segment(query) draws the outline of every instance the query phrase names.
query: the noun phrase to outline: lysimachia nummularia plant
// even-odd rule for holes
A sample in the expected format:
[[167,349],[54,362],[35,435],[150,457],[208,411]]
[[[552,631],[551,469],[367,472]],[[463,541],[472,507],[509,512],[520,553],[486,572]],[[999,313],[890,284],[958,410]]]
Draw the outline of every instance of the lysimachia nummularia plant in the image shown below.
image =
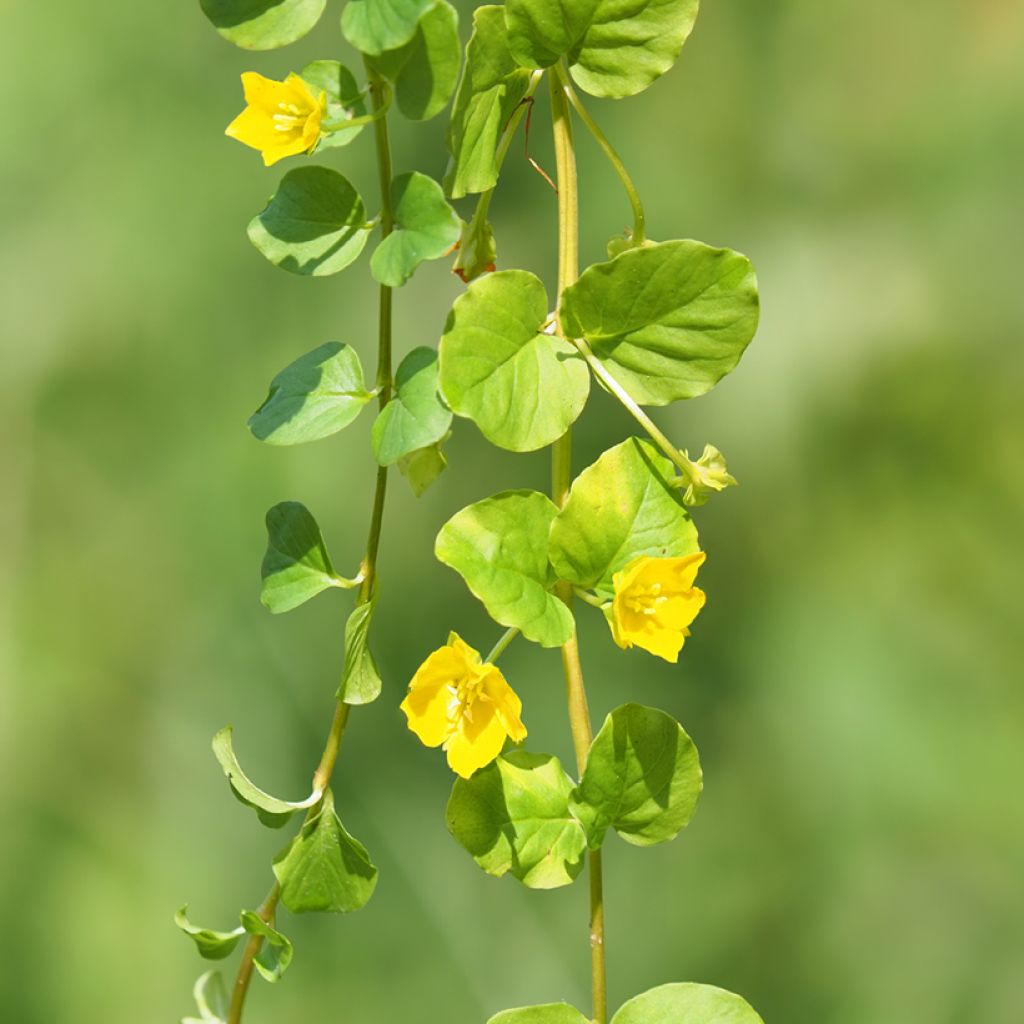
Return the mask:
[[[757,328],[759,305],[754,269],[744,255],[691,240],[651,240],[635,183],[578,94],[619,100],[640,93],[673,66],[697,18],[698,0],[514,0],[478,7],[463,55],[455,9],[445,0],[348,0],[341,10],[341,33],[361,57],[357,73],[333,59],[317,60],[277,81],[252,70],[242,76],[244,107],[226,134],[260,153],[266,166],[292,160],[270,201],[248,226],[249,239],[269,262],[295,275],[326,277],[347,268],[372,244],[368,270],[379,285],[378,360],[371,384],[350,341],[326,341],[281,369],[248,425],[256,439],[285,447],[329,437],[350,424],[375,398],[379,409],[370,435],[378,469],[365,558],[349,577],[336,570],[313,514],[298,501],[281,502],[268,512],[261,601],[274,613],[291,610],[329,588],[354,590],[335,712],[309,795],[293,802],[269,795],[247,777],[234,754],[230,727],[215,735],[213,749],[236,798],[270,828],[283,828],[298,815],[302,823],[274,860],[271,891],[228,932],[195,926],[181,909],[175,920],[205,958],[220,961],[245,944],[231,990],[213,970],[196,982],[197,1022],[238,1024],[253,972],[277,982],[293,957],[277,911],[347,913],[366,905],[378,880],[369,853],[343,826],[329,783],[351,707],[375,701],[383,688],[369,642],[379,589],[376,570],[389,467],[396,465],[419,494],[446,468],[443,448],[455,418],[471,420],[489,442],[512,453],[552,449],[551,494],[511,489],[473,502],[439,528],[434,554],[459,574],[503,632],[486,657],[455,632],[423,660],[400,703],[410,729],[427,747],[442,748],[456,778],[446,812],[447,828],[484,871],[542,890],[568,885],[589,871],[592,1002],[589,1015],[563,1002],[500,1011],[488,1024],[608,1024],[601,847],[610,829],[638,848],[673,840],[694,816],[703,782],[696,746],[673,716],[637,702],[616,707],[593,734],[576,631],[575,608],[602,614],[623,657],[677,661],[706,598],[696,581],[705,557],[691,511],[734,482],[718,449],[709,444],[695,461],[673,444],[644,410],[702,396],[735,368]],[[545,78],[549,87],[556,162],[558,278],[553,292],[529,269],[501,268],[489,212],[508,151]],[[574,776],[551,754],[528,751],[523,702],[497,661],[518,637],[559,652],[576,763]],[[620,178],[633,215],[633,230],[610,241],[606,260],[580,271],[578,190],[574,132],[578,125],[593,136]],[[392,296],[422,264],[450,253],[467,290],[455,301],[436,347],[416,347],[392,370]],[[206,15],[225,39],[251,51],[283,47],[303,37],[322,17],[328,0],[200,0]],[[611,1016],[611,1024],[761,1024],[743,998],[710,985],[668,983],[630,999]],[[447,171],[441,183],[415,169],[394,173],[388,125],[395,115],[424,121],[450,104]],[[627,408],[640,430],[572,473],[572,427],[587,405],[594,381]],[[380,181],[377,215],[333,163],[366,128],[374,135]],[[450,203],[476,195],[468,221]]]

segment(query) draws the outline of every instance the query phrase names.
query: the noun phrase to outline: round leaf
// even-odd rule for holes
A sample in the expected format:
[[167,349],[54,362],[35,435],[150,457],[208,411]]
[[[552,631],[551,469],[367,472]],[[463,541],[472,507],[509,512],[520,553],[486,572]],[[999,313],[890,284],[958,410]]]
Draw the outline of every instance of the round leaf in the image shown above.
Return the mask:
[[533,274],[519,269],[493,273],[474,281],[452,307],[440,345],[440,380],[442,393],[451,409],[458,415],[471,418],[494,445],[513,451],[533,451],[559,440],[581,413],[589,396],[590,378],[586,364],[570,341],[540,330],[548,318],[548,300],[543,284]]
[[347,345],[331,341],[299,358],[274,377],[267,398],[248,421],[249,430],[259,439],[273,445],[289,445],[307,442],[327,437],[349,425],[374,395],[366,390],[362,368],[357,352]]
[[592,266],[564,293],[562,312],[564,329],[575,337],[585,337],[596,355],[639,404],[658,406],[704,394],[735,367],[757,328],[759,310],[756,277],[748,258],[730,250],[716,249],[695,241],[672,241],[626,251],[609,262]]
[[342,31],[349,43],[365,54],[375,56],[402,46],[412,39],[422,15],[433,6],[436,0],[349,0],[344,9],[341,21]]
[[391,186],[391,200],[394,213],[394,229],[378,246],[371,259],[371,269],[376,281],[391,287],[399,287],[407,281],[422,262],[439,258],[449,252],[460,238],[461,220],[445,199],[442,189],[432,178],[419,172],[410,172],[395,178]]
[[664,712],[636,704],[626,704],[612,712],[593,741],[581,783],[573,796],[573,810],[586,829],[591,848],[598,848],[608,827],[612,827],[627,841],[638,846],[648,846],[673,839],[692,819],[702,788],[702,775],[696,747],[677,721]]
[[200,0],[202,10],[223,37],[238,46],[250,50],[267,50],[285,46],[301,38],[313,28],[325,9],[326,0]]
[[438,363],[436,350],[420,346],[412,351],[401,361],[396,374],[394,396],[381,412],[374,424],[372,432],[372,443],[375,456],[380,465],[388,466],[421,449],[434,445],[445,437],[452,420],[452,413],[441,401],[438,391]]
[[679,557],[699,551],[697,532],[676,488],[667,483],[675,474],[675,467],[649,441],[631,438],[607,451],[574,481],[566,504],[553,522],[550,538],[550,558],[557,576],[579,587],[594,588],[607,597],[614,593],[613,576],[635,558],[645,555],[656,557]]
[[763,1020],[743,998],[728,991],[711,986],[692,983],[667,984],[652,989],[626,1002],[614,1015],[611,1024],[711,1024],[764,1024]]
[[506,0],[505,8],[510,50],[518,62],[528,68],[546,68],[554,64],[563,55],[569,53],[584,36],[599,5],[601,0]]
[[294,169],[287,173],[265,209],[249,223],[248,236],[255,246],[273,265],[302,276],[327,276],[341,271],[358,257],[367,241],[370,231],[363,202],[356,190],[341,174],[327,168],[311,166]]
[[590,1020],[574,1007],[565,1003],[550,1004],[505,1010],[490,1018],[487,1024],[590,1024]]
[[517,627],[525,637],[546,647],[562,646],[575,633],[572,613],[561,600],[549,591],[554,581],[548,558],[548,536],[557,508],[545,495],[530,491],[508,491],[466,507],[450,519],[439,532],[435,547],[437,558],[458,572],[495,621],[507,627]]
[[292,913],[321,912],[348,913],[360,908],[368,902],[376,886],[378,871],[371,862],[365,848],[346,831],[335,812],[333,798],[329,790],[325,795],[323,807],[313,819],[305,823],[299,835],[275,857],[273,870],[281,886],[281,900]]
[[[309,63],[299,75],[317,95],[322,89],[327,95],[326,121],[337,122],[365,116],[367,111],[363,93],[352,74],[339,62],[331,60],[320,60]],[[318,145],[319,150],[346,145],[357,137],[366,125],[361,125],[353,128],[337,130],[323,136]]]
[[555,756],[514,751],[501,756],[467,780],[456,779],[445,815],[451,834],[463,845],[486,872],[497,877],[510,873],[530,888],[547,889],[570,884],[582,871],[586,841],[582,826],[568,810],[573,783]]
[[675,62],[682,46],[692,30],[698,12],[699,0],[600,0],[583,39],[572,56],[571,73],[578,84],[587,92],[598,97],[619,98],[637,94],[670,69]]

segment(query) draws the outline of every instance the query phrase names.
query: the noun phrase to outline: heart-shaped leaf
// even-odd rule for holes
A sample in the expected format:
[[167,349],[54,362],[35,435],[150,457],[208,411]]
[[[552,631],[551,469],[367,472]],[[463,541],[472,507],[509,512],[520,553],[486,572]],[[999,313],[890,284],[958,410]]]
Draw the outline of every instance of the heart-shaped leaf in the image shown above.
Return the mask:
[[581,40],[589,27],[601,0],[506,0],[505,7],[510,49],[517,62],[528,68],[546,68],[557,62],[560,57],[570,52]]
[[364,54],[374,56],[402,46],[411,40],[424,13],[433,6],[436,0],[349,0],[343,11],[341,22],[342,31],[347,41]]
[[199,0],[203,12],[224,38],[242,48],[252,50],[269,50],[289,45],[308,33],[316,24],[325,9],[326,0]]
[[442,403],[438,390],[438,360],[436,351],[427,347],[420,347],[411,351],[402,361],[397,370],[395,381],[395,392],[391,400],[379,415],[373,427],[372,442],[375,457],[380,465],[390,465],[418,450],[434,445],[445,437],[452,421],[452,412]]

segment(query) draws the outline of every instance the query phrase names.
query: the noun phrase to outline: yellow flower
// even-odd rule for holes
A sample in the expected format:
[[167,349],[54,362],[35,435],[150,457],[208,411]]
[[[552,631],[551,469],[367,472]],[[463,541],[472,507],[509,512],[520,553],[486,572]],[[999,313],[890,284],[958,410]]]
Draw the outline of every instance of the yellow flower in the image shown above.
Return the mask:
[[635,559],[613,577],[615,594],[609,617],[615,642],[622,648],[638,646],[670,662],[676,662],[686,637],[690,635],[688,628],[705,603],[705,592],[693,586],[699,568],[705,560],[705,553],[699,552],[685,557],[658,558],[642,556]]
[[248,146],[261,151],[265,164],[269,166],[286,157],[311,151],[320,138],[321,122],[326,110],[326,92],[322,91],[316,96],[299,76],[293,73],[283,82],[268,79],[255,72],[246,72],[241,76],[247,108],[226,128],[226,134]]
[[433,652],[419,668],[411,681],[408,694],[401,706],[407,717],[409,727],[427,747],[444,746],[450,768],[463,778],[468,778],[478,769],[491,762],[501,751],[507,736],[518,744],[528,735],[520,717],[522,704],[497,667],[481,661],[480,654],[452,632],[448,644]]

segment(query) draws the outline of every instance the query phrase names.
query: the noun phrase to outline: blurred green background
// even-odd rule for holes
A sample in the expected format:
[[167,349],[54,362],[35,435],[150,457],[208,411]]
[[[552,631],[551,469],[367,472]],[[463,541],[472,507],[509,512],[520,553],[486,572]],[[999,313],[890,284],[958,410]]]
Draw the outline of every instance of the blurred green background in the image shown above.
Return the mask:
[[[1020,583],[1024,552],[1023,400],[1024,12],[1015,0],[709,0],[677,68],[636,100],[590,105],[635,172],[655,238],[692,237],[746,251],[759,270],[764,309],[761,332],[738,369],[710,396],[657,415],[690,452],[715,442],[742,483],[700,511],[709,601],[678,668],[616,652],[600,616],[579,614],[594,716],[628,699],[663,707],[680,717],[701,748],[707,785],[700,813],[678,842],[642,852],[610,841],[607,870],[612,1005],[665,980],[700,980],[743,992],[771,1024],[1019,1024],[1024,1013],[1024,712]],[[350,57],[337,31],[337,3],[313,36],[282,52],[249,56],[220,40],[194,4],[103,3],[8,4],[0,45],[5,121],[0,199],[0,469],[0,797],[4,820],[0,857],[0,1017],[16,1023],[172,1021],[191,1010],[190,985],[203,966],[170,917],[187,900],[196,919],[225,928],[267,889],[270,857],[284,843],[231,798],[208,748],[213,731],[232,721],[242,762],[261,784],[286,795],[302,793],[323,740],[342,657],[343,594],[329,594],[290,615],[271,619],[256,601],[265,509],[281,499],[304,500],[319,518],[340,566],[355,564],[364,542],[372,471],[368,417],[331,440],[292,450],[260,446],[243,426],[277,369],[326,340],[350,341],[372,363],[375,292],[365,260],[336,279],[304,280],[274,270],[248,244],[244,228],[281,176],[222,133],[241,105],[240,71],[282,74],[316,57]],[[546,486],[546,456],[494,453],[464,421],[450,444],[450,471],[418,502],[396,476],[386,520],[376,649],[387,679],[383,700],[353,716],[337,775],[338,807],[382,869],[376,899],[353,918],[284,919],[297,959],[281,986],[257,982],[247,1020],[482,1022],[501,1007],[552,1000],[589,1001],[584,886],[542,894],[484,876],[446,833],[441,817],[451,774],[407,732],[397,704],[416,663],[453,628],[484,649],[498,635],[456,576],[431,558],[435,530],[460,505],[508,486]],[[494,211],[502,261],[554,278],[555,197],[514,148]],[[557,657],[519,642],[502,663],[524,700],[532,747],[570,756]],[[601,259],[605,240],[628,224],[628,207],[595,146],[581,136],[584,260]],[[435,342],[460,283],[437,263],[424,268],[398,299],[398,351]],[[606,396],[596,394],[578,430],[577,470],[632,428]],[[442,119],[396,129],[397,167],[440,174]],[[345,170],[370,200],[376,188],[369,136],[322,159]],[[530,150],[550,169],[546,102],[537,107]]]

